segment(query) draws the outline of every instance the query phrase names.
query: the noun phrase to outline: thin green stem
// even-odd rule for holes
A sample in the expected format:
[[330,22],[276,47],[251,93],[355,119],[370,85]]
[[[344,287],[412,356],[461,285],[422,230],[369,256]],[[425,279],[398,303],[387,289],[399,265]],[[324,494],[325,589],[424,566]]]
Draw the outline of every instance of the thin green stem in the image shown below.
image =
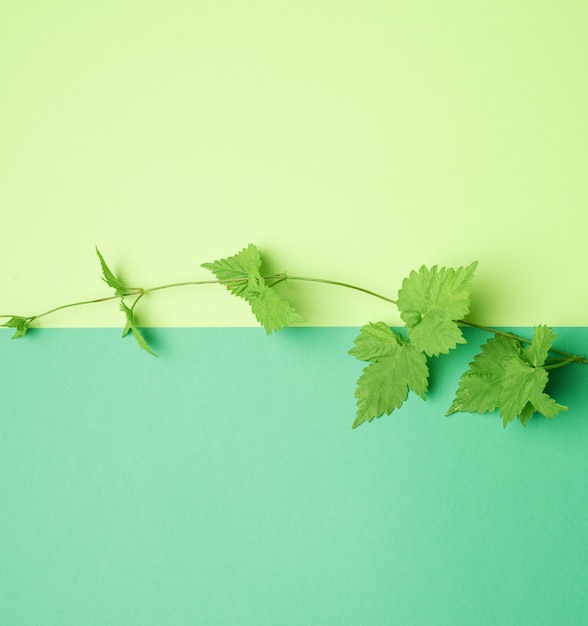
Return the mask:
[[[74,307],[86,305],[109,301],[120,298],[122,296],[114,295],[91,300],[81,301],[59,306],[44,312],[40,314],[28,317],[27,319],[38,319],[46,316],[61,310]],[[125,293],[125,295],[134,295],[142,293],[138,290]]]
[[286,281],[287,279],[288,278],[284,275],[278,279],[270,285],[269,286],[273,288],[274,287],[279,284]]
[[355,285],[343,282],[319,278],[296,276],[285,275],[285,280],[294,280],[310,282],[314,282],[338,286],[359,291],[390,303],[397,305],[397,301],[380,294]]
[[[26,317],[14,315],[0,315],[0,318],[22,317],[27,320],[33,321],[65,309],[114,300],[127,296],[137,296],[130,310],[133,310],[141,298],[148,293],[179,287],[218,284],[231,284],[247,282],[247,277],[223,280],[215,279],[209,280],[187,281],[164,284],[145,289],[139,288],[127,288],[123,294],[104,297],[71,303],[55,307],[40,314]],[[262,276],[266,280],[274,280],[272,287],[282,282],[293,280],[305,282],[312,282],[337,286],[361,292],[397,306],[397,301],[381,294],[350,283],[321,278],[302,276],[292,276],[285,273],[279,273]],[[462,319],[458,320],[459,324],[475,328],[498,335],[513,339],[521,343],[530,344],[531,340],[512,333],[503,331]],[[574,362],[588,364],[588,359],[584,356],[576,355],[557,349],[553,349],[549,351],[564,358],[545,367],[548,369],[554,369]]]
[[[172,283],[144,289],[136,287],[129,288],[122,295],[114,295],[88,300],[70,303],[58,306],[39,314],[30,316],[14,315],[0,315],[0,318],[6,318],[21,317],[25,319],[32,320],[39,319],[65,309],[115,300],[125,296],[139,296],[137,300],[144,295],[156,291],[185,286],[201,285],[208,284],[223,284],[241,282],[247,282],[247,279],[218,280],[188,281]],[[267,279],[283,279],[285,274],[277,274],[263,277]]]
[[461,319],[456,321],[460,324],[475,328],[498,335],[505,337],[514,339],[522,343],[530,344],[531,340],[517,335],[511,332],[501,331],[491,327],[486,326],[469,321]]
[[135,300],[132,305],[130,309],[131,311],[132,314],[137,304],[140,300],[145,294],[144,290],[141,290],[141,292]]
[[584,358],[580,356],[571,356],[570,358],[561,360],[560,362],[549,365],[544,366],[544,369],[549,370],[556,369],[567,365],[574,362],[583,363],[587,363],[588,361]]
[[[188,286],[200,285],[213,284],[221,284],[224,282],[228,282],[230,281],[210,280],[206,280],[204,281],[188,281],[172,283],[149,288],[142,290],[145,294],[167,289]],[[239,280],[233,280],[232,282],[242,282]]]
[[[218,280],[219,279],[213,280],[189,281],[171,283],[141,290],[146,294],[157,291],[173,288],[188,286],[208,285],[215,284],[224,284],[245,283],[249,280],[246,278],[234,278],[236,279]],[[274,274],[262,277],[267,280],[276,279],[280,281],[285,278],[285,274]]]

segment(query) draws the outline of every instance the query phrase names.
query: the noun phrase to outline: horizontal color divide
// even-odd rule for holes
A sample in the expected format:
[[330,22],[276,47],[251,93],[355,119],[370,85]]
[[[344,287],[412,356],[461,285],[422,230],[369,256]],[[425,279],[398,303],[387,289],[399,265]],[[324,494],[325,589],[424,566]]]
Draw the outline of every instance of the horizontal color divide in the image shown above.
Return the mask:
[[[525,429],[517,422],[504,429],[498,415],[445,415],[460,375],[488,335],[466,328],[467,344],[431,362],[431,386],[426,403],[412,395],[401,410],[352,431],[355,406],[353,391],[363,364],[347,355],[358,328],[291,328],[268,338],[262,329],[148,329],[144,331],[160,358],[153,358],[115,329],[35,329],[22,340],[10,341],[9,331],[0,333],[2,411],[0,425],[0,623],[23,626],[206,624],[279,625],[460,625],[581,624],[588,619],[586,552],[588,548],[588,367],[579,365],[551,372],[551,393],[571,410],[551,420],[536,415]],[[561,349],[588,353],[588,328],[559,328]]]

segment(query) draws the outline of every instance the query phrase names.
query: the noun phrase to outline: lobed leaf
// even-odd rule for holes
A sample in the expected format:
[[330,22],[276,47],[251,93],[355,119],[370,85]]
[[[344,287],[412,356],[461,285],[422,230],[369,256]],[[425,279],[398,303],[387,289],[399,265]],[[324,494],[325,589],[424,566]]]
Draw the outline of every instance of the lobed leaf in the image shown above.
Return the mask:
[[[516,417],[525,425],[536,411],[551,419],[566,408],[544,393],[548,380],[548,372],[542,365],[544,361],[554,333],[545,327],[537,327],[529,351],[521,349],[520,343],[512,337],[496,336],[482,346],[482,352],[475,357],[468,370],[461,376],[455,398],[447,413],[449,415],[459,411],[484,413],[498,410],[505,426]],[[540,365],[535,366],[528,362],[529,357]]]
[[283,298],[271,287],[266,284],[261,272],[262,259],[259,250],[252,243],[235,255],[209,263],[205,263],[200,266],[210,270],[233,294],[246,300],[250,305],[253,313],[258,321],[264,328],[267,334],[278,331],[287,326],[307,320],[295,310],[288,301]]
[[540,325],[535,328],[533,337],[530,345],[523,350],[523,358],[534,367],[540,366],[544,364],[547,358],[550,349],[553,343],[558,336],[552,329],[544,325]]
[[501,380],[502,386],[498,405],[504,426],[515,418],[519,416],[528,403],[532,404],[532,398],[543,391],[547,383],[548,376],[547,371],[541,368],[535,368],[526,363],[522,359],[514,357],[505,362]]
[[357,400],[357,412],[353,427],[390,413],[401,406],[407,398],[410,389],[424,399],[428,386],[428,378],[429,372],[424,353],[395,333],[381,322],[364,326],[355,341],[356,347],[348,351],[359,359],[372,361],[363,371],[357,382],[355,396]]
[[474,262],[467,267],[455,269],[434,266],[431,270],[423,266],[418,272],[413,271],[404,280],[398,294],[397,304],[402,319],[406,325],[411,342],[419,349],[431,356],[436,356],[456,347],[457,343],[466,343],[457,322],[469,312],[471,284],[478,262]]
[[242,297],[246,297],[249,277],[253,276],[257,278],[261,278],[261,266],[262,262],[260,253],[255,245],[251,244],[233,256],[224,259],[220,259],[210,263],[204,263],[200,266],[210,271],[235,295]]
[[498,405],[502,386],[503,368],[505,363],[511,358],[518,358],[520,352],[518,341],[502,336],[496,336],[487,341],[481,348],[482,352],[474,357],[474,361],[470,363],[470,368],[461,376],[455,399],[447,412],[447,416],[456,412],[476,412],[481,413],[494,411]]
[[394,355],[399,345],[401,345],[402,339],[384,322],[368,323],[360,329],[360,334],[354,339],[355,347],[349,350],[348,353],[360,360],[367,361],[375,361],[381,358]]

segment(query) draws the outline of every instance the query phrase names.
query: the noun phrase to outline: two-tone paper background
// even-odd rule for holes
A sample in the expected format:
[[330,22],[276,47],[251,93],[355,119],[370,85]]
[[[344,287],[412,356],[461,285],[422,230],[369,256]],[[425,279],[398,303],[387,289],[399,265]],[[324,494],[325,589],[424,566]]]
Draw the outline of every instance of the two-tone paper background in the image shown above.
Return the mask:
[[[586,270],[588,130],[588,9],[583,2],[188,2],[33,2],[0,7],[0,313],[26,315],[111,293],[101,279],[95,246],[128,283],[142,287],[211,277],[199,264],[233,254],[249,243],[258,245],[273,270],[345,281],[394,297],[405,275],[424,264],[458,267],[478,259],[471,319],[482,324],[523,328],[543,323],[556,327],[567,351],[588,352]],[[59,312],[20,342],[1,332],[0,515],[0,623],[15,624],[522,624],[583,623],[588,612],[582,590],[586,574],[586,374],[580,365],[553,378],[558,400],[572,408],[552,422],[538,416],[525,430],[517,423],[504,430],[497,416],[444,415],[460,374],[485,336],[473,332],[469,345],[434,364],[428,403],[412,397],[402,411],[352,432],[354,384],[362,366],[346,354],[359,327],[369,321],[401,322],[393,306],[337,287],[296,283],[289,294],[309,326],[266,338],[245,304],[214,285],[161,292],[145,298],[137,312],[160,358],[155,360],[119,334],[125,322],[115,302]]]

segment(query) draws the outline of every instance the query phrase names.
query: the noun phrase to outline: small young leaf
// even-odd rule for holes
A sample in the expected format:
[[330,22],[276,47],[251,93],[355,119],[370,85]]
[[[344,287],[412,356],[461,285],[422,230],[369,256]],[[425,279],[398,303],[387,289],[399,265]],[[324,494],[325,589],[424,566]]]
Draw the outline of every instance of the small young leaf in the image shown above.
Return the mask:
[[249,276],[253,276],[257,278],[262,277],[260,272],[262,262],[260,253],[256,246],[250,244],[238,253],[225,259],[217,260],[211,263],[204,263],[200,266],[210,271],[216,276],[218,280],[223,281],[227,289],[237,296],[244,297],[248,287]]
[[14,328],[16,331],[12,337],[14,339],[24,337],[28,330],[34,318],[28,318],[17,316],[13,316],[6,322],[1,326],[9,328]]
[[292,324],[307,321],[294,308],[271,287],[267,285],[261,274],[262,259],[259,250],[252,243],[235,255],[209,263],[203,263],[202,267],[211,271],[235,295],[244,299],[249,303],[254,314],[259,323],[265,328],[267,334],[270,334]]
[[553,343],[558,336],[552,329],[544,325],[538,325],[535,329],[531,344],[523,349],[523,358],[530,364],[535,367],[543,365],[547,359],[548,353]]
[[115,295],[120,296],[124,295],[126,290],[126,286],[119,280],[109,268],[100,252],[96,246],[96,252],[100,262],[103,274],[102,279],[111,287],[115,290]]
[[357,346],[349,352],[362,360],[373,361],[363,371],[357,382],[355,396],[357,400],[357,413],[353,429],[363,423],[387,414],[400,407],[407,398],[410,389],[424,399],[428,386],[428,370],[425,354],[391,330],[384,331],[384,323],[380,323],[364,326],[355,342]]
[[398,306],[401,316],[407,327],[409,339],[419,349],[432,356],[447,352],[465,341],[456,321],[462,318],[469,312],[471,283],[478,262],[474,262],[465,268],[454,269],[434,266],[430,270],[424,266],[417,272],[413,271],[404,280],[398,295]]
[[125,337],[131,331],[141,349],[146,351],[154,356],[158,356],[149,346],[137,326],[133,311],[121,299],[120,310],[124,312],[126,317],[126,324],[123,330],[122,337]]
[[273,289],[261,282],[255,287],[249,286],[245,296],[251,307],[253,313],[258,321],[264,328],[269,336],[273,331],[278,331],[287,326],[297,323],[306,322],[305,318],[298,313],[294,308]]

